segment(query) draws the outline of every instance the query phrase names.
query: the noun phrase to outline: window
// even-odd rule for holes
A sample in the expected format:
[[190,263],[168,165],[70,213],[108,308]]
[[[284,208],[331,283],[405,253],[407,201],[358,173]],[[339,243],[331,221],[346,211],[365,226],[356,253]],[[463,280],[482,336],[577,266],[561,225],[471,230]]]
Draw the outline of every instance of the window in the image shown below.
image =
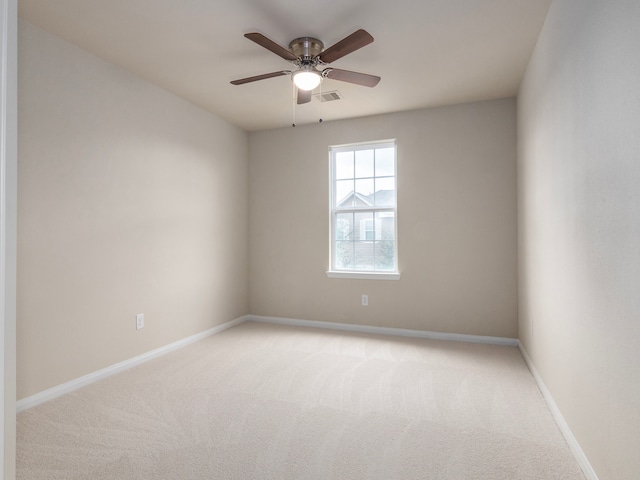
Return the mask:
[[330,147],[331,223],[331,271],[327,274],[376,274],[375,278],[384,277],[391,278],[397,276],[396,181],[396,149],[395,140],[375,143]]

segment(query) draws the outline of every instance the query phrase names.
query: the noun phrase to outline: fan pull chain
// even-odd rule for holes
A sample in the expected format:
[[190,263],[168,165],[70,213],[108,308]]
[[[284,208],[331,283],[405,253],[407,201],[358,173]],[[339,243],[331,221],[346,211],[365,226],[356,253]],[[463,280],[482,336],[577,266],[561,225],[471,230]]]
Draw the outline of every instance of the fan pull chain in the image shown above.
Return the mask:
[[[324,109],[324,106],[322,105],[323,83],[321,80],[320,85],[320,90],[318,100],[319,98],[320,107],[319,107],[321,114]],[[319,123],[322,123],[323,121],[324,120],[320,117],[319,119]]]
[[292,99],[292,127],[296,126],[295,120],[296,106],[296,87],[294,83],[292,81],[292,92],[293,90]]

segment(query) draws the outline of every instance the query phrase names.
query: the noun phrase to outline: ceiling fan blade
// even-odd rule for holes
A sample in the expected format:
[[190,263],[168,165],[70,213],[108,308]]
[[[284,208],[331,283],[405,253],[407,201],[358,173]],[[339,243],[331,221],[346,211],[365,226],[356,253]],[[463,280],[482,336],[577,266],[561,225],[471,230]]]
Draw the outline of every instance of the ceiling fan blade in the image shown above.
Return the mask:
[[298,88],[297,91],[297,104],[303,104],[308,103],[311,101],[312,97],[312,91],[306,91]]
[[374,87],[380,82],[381,78],[377,76],[351,71],[332,68],[328,68],[323,71],[323,76],[332,79],[369,87]]
[[319,55],[320,60],[325,63],[330,63],[373,42],[374,38],[369,33],[362,29],[360,29],[345,38],[327,49]]
[[270,78],[286,75],[290,74],[290,71],[282,70],[284,71],[280,71],[249,77],[229,82],[234,85],[239,85]]
[[243,36],[249,39],[261,46],[269,50],[279,56],[289,61],[293,61],[297,60],[297,57],[287,49],[281,46],[260,33],[248,33]]

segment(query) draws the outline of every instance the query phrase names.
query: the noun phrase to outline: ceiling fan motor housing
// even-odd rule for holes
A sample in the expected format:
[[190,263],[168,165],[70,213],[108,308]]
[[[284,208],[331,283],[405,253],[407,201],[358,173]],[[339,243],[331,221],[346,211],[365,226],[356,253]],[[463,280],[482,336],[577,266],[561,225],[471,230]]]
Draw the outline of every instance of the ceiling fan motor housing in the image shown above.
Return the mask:
[[324,44],[318,39],[311,37],[299,37],[290,42],[289,48],[293,54],[298,58],[301,65],[314,65],[318,64],[320,60],[317,58],[324,49]]

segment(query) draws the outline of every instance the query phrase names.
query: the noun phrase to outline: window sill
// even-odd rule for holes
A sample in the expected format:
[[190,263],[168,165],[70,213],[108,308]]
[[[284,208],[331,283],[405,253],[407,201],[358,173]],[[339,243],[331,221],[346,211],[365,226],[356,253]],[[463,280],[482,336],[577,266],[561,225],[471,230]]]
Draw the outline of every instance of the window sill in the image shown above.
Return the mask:
[[357,279],[364,280],[399,280],[402,274],[398,273],[357,272],[343,271],[327,271],[326,273],[329,278]]

